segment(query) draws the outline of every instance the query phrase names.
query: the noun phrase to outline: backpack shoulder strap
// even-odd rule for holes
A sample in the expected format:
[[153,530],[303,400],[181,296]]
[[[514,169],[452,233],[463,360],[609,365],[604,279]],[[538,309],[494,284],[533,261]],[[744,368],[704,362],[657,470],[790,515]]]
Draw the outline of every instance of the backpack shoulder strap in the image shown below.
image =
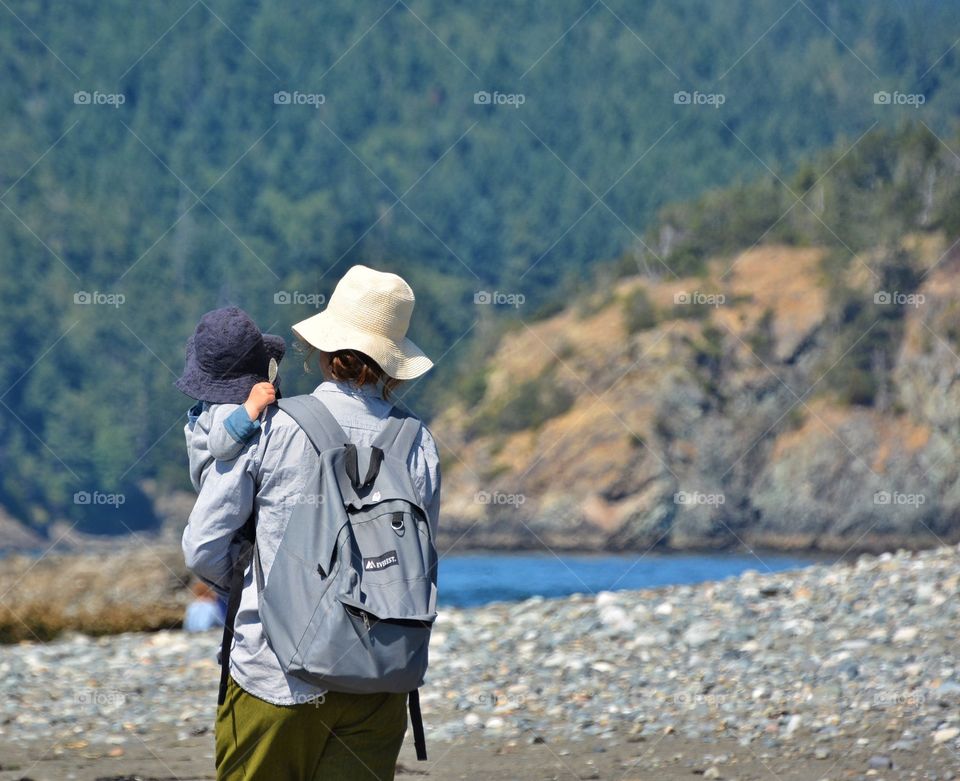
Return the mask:
[[292,417],[303,430],[315,448],[319,453],[332,447],[340,447],[350,443],[350,439],[324,403],[311,394],[306,394],[278,400],[278,407]]
[[386,452],[391,448],[406,418],[405,416],[391,413],[384,427],[376,436],[372,442],[372,446],[380,448]]
[[386,426],[379,434],[373,444],[383,450],[385,454],[390,454],[405,461],[410,452],[422,426],[422,422],[417,418],[411,415],[391,417]]

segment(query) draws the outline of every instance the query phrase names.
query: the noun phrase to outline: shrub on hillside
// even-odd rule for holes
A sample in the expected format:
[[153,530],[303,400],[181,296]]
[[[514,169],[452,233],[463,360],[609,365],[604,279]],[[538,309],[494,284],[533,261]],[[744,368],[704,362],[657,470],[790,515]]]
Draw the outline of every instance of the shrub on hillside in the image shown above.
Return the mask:
[[655,307],[644,287],[638,286],[625,296],[622,303],[626,332],[631,335],[641,331],[655,327],[658,320]]

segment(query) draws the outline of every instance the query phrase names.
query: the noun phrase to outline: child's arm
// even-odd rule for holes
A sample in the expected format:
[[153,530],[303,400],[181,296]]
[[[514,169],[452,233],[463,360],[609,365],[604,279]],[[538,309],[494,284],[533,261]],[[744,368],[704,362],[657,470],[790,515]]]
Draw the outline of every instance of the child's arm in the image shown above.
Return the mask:
[[276,401],[276,392],[272,383],[264,382],[254,386],[244,404],[235,408],[231,414],[212,425],[208,445],[210,453],[217,461],[230,461],[237,457],[260,429],[260,417],[265,408]]
[[253,509],[256,491],[256,467],[249,449],[233,464],[229,465],[213,464],[206,475],[199,495],[183,532],[181,543],[186,565],[197,576],[223,594],[229,589],[231,568],[234,554],[232,541],[236,533],[248,519]]

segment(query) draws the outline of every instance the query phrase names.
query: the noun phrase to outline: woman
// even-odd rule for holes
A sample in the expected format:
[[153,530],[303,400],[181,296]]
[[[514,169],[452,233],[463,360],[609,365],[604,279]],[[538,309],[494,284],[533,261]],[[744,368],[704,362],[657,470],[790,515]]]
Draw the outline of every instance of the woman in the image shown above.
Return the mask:
[[[217,778],[221,780],[392,778],[406,728],[405,694],[356,695],[328,692],[284,673],[265,638],[259,618],[257,592],[251,567],[246,573],[235,628],[236,643],[230,655],[230,674],[225,701],[218,709],[216,728]],[[414,306],[413,290],[401,277],[356,265],[340,280],[325,310],[292,327],[325,378],[312,393],[326,405],[355,445],[370,445],[387,422],[397,386],[429,371],[433,362],[405,336]],[[182,546],[187,566],[205,580],[225,588],[229,585],[232,537],[255,512],[258,556],[266,580],[291,512],[309,475],[318,465],[318,455],[297,423],[281,409],[270,407],[260,432],[234,462],[216,464],[206,480],[183,535]],[[439,517],[440,477],[436,443],[424,425],[411,451],[408,466],[435,536]]]

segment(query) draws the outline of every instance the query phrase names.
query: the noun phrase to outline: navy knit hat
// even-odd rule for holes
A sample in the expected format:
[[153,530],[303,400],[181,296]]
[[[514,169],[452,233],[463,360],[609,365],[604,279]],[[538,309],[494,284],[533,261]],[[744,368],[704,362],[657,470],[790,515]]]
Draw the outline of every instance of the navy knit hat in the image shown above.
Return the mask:
[[272,357],[279,363],[285,354],[285,340],[279,336],[262,333],[248,314],[238,307],[233,306],[214,310],[203,315],[194,333],[187,341],[185,366],[182,376],[173,384],[190,398],[216,403],[243,403],[255,383],[268,381],[269,362]]

